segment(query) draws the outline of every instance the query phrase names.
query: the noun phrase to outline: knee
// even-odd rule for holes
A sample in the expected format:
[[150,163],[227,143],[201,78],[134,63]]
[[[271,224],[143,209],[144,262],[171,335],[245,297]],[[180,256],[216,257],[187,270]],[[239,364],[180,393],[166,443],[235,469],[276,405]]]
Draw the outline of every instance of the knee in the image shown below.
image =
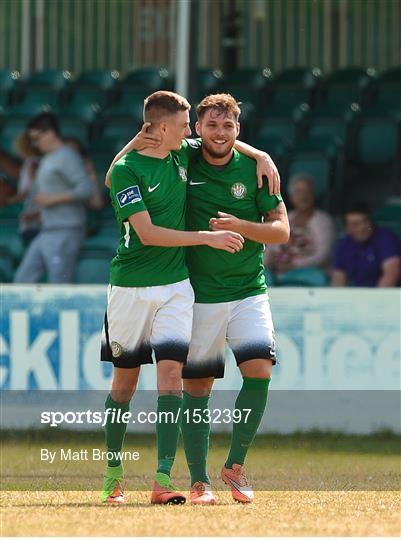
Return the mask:
[[209,395],[213,386],[214,378],[204,378],[200,379],[183,379],[183,386],[185,391],[192,396],[197,397],[204,397]]
[[241,364],[240,365],[240,370],[243,376],[247,377],[265,379],[271,378],[272,372],[272,361],[260,359],[261,360],[250,360]]
[[158,368],[158,388],[159,392],[168,393],[172,393],[181,392],[182,384],[182,364],[178,362],[172,361],[164,361],[159,363]]
[[136,386],[132,387],[134,388],[114,388],[110,391],[110,395],[113,401],[117,403],[126,403],[131,400],[136,388]]

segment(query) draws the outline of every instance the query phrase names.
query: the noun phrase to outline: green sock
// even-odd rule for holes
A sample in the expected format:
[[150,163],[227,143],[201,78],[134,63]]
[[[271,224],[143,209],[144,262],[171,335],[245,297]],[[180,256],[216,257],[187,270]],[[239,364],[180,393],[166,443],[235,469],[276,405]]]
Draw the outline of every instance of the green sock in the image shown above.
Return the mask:
[[[186,392],[183,392],[183,400],[182,404],[183,414],[181,429],[183,437],[184,448],[187,462],[191,477],[191,485],[198,481],[201,481],[210,484],[210,479],[207,473],[206,464],[209,445],[210,423],[205,416],[203,411],[208,409],[209,396],[203,397],[196,397],[192,396]],[[200,423],[194,423],[194,409],[200,409],[202,420]]]
[[[107,451],[110,452],[117,453],[121,451],[123,444],[127,427],[127,424],[123,422],[112,422],[113,416],[115,417],[120,409],[119,418],[125,412],[129,411],[130,402],[120,403],[114,401],[109,394],[105,403],[105,410],[109,409],[116,409],[115,415],[109,414],[107,417],[105,428],[105,435]],[[108,460],[108,467],[116,467],[121,464],[121,460],[115,455],[113,458]]]
[[[173,465],[176,453],[181,422],[181,412],[182,398],[175,395],[160,395],[158,398],[158,405],[157,407],[158,421],[156,425],[156,429],[158,452],[158,465],[157,472],[170,475],[171,469]],[[168,413],[161,417],[159,413]]]
[[[230,451],[225,466],[230,469],[234,463],[243,465],[245,460],[246,455],[253,441],[262,418],[266,406],[269,384],[271,379],[266,379],[243,377],[243,385],[239,393],[235,403],[235,408],[242,411],[240,422],[233,424],[233,430]],[[247,410],[242,409],[250,409],[249,414]]]

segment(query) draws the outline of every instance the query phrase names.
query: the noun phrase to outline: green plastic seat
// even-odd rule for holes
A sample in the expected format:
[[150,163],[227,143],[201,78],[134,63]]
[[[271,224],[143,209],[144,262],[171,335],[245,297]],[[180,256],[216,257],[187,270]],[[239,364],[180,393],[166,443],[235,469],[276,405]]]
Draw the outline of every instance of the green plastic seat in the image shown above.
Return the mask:
[[389,203],[382,207],[377,209],[373,212],[373,216],[374,221],[388,222],[397,221],[401,221],[401,203]]
[[99,252],[87,253],[82,253],[80,257],[76,268],[75,281],[76,283],[97,284],[109,284],[110,264],[111,260],[108,253],[97,251]]
[[4,150],[13,155],[16,155],[15,142],[16,137],[20,134],[25,130],[26,126],[27,118],[16,118],[10,118],[6,120],[3,126],[0,130],[0,147]]
[[328,76],[323,83],[323,88],[321,96],[321,100],[325,103],[330,104],[347,104],[351,102],[360,102],[363,94],[369,85],[374,81],[376,74],[372,68],[367,69],[359,68],[345,68],[337,71]]
[[105,122],[101,130],[101,137],[104,139],[114,140],[114,145],[119,141],[123,141],[124,139],[127,143],[140,129],[140,125],[132,120],[131,118],[117,118],[111,119]]
[[120,95],[119,101],[115,104],[101,111],[101,117],[114,119],[119,118],[125,118],[130,117],[138,124],[143,124],[143,113],[144,99],[147,97],[148,93],[141,90],[131,90]]
[[14,106],[7,109],[5,117],[6,119],[11,118],[20,118],[25,120],[25,123],[32,117],[40,113],[45,112],[50,112],[52,109],[51,105],[45,102],[25,102]]
[[75,138],[79,140],[85,147],[88,142],[88,126],[86,122],[77,118],[73,118],[64,116],[59,118],[59,120],[61,135],[66,138]]
[[322,71],[318,68],[294,68],[284,70],[276,76],[273,82],[273,87],[270,100],[272,104],[278,105],[282,104],[288,107],[293,107],[301,103],[306,103],[311,104],[314,96],[314,93],[322,77]]
[[129,88],[146,90],[148,94],[158,90],[164,89],[168,90],[171,89],[171,80],[167,68],[163,67],[147,67],[143,68],[137,69],[128,72],[119,85],[119,89],[124,92]]
[[4,222],[0,221],[0,227],[2,230],[0,233],[0,251],[7,253],[12,260],[13,264],[17,264],[21,259],[23,255],[25,249],[21,239],[18,233],[18,226],[17,221],[14,227],[5,227]]
[[251,67],[249,68],[243,68],[224,74],[224,86],[228,88],[233,87],[246,87],[254,89],[262,89],[272,80],[272,71],[268,68]]
[[[120,235],[119,229],[116,223],[111,223],[110,226],[101,225],[96,234],[91,236],[86,239],[84,244],[84,248],[86,252],[101,251],[105,254],[107,253],[108,257],[114,257],[117,248],[119,243]],[[110,203],[109,206],[112,208]],[[101,214],[102,217],[102,211]]]
[[203,68],[205,69],[198,69],[196,74],[197,88],[197,94],[198,100],[200,100],[207,95],[213,93],[217,93],[221,87],[223,82],[223,72],[219,69],[214,69],[214,70]]
[[354,158],[356,162],[362,165],[373,165],[388,164],[394,161],[399,154],[400,146],[400,128],[399,124],[395,119],[379,117],[370,117],[361,119],[357,128],[356,139],[355,154]]
[[75,92],[78,88],[82,89],[84,88],[88,89],[92,88],[97,89],[107,90],[111,89],[115,87],[120,78],[120,72],[116,70],[94,69],[96,70],[85,71],[80,74],[75,80],[73,84],[74,90]]
[[5,91],[10,91],[14,89],[18,82],[20,78],[20,71],[15,70],[0,69],[0,90]]
[[288,145],[293,143],[296,137],[297,133],[297,126],[291,118],[279,117],[273,117],[269,118],[266,118],[263,122],[258,133],[258,137],[269,138],[274,138],[283,141],[283,144]]
[[8,283],[12,281],[13,276],[15,267],[12,256],[10,255],[8,251],[4,250],[0,244],[0,282],[4,283]]
[[325,272],[317,268],[301,268],[297,269],[294,269],[284,273],[277,277],[276,283],[280,286],[295,287],[326,287],[329,283],[329,277]]
[[290,178],[294,175],[306,173],[313,177],[316,197],[320,201],[328,197],[332,174],[332,161],[324,152],[316,151],[317,152],[312,151],[308,152],[295,152],[290,158],[287,171],[287,177]]
[[70,83],[72,76],[70,72],[66,70],[51,69],[47,70],[39,71],[33,73],[26,78],[23,82],[25,89],[46,88],[56,90],[60,90],[66,87]]

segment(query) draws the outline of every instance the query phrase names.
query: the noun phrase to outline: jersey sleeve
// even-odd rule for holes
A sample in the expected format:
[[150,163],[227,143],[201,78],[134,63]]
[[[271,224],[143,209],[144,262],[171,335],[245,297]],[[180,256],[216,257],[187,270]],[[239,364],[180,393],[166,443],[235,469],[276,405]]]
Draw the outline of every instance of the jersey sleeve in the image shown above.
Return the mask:
[[[279,203],[283,201],[282,197],[280,193],[276,196],[270,196],[268,190],[268,183],[264,178],[263,183],[263,188],[257,189],[256,200],[257,206],[261,214],[264,214],[272,210],[277,207]],[[256,177],[255,180],[256,183]]]
[[147,209],[145,204],[142,198],[139,179],[132,170],[123,163],[117,162],[114,166],[111,172],[111,184],[110,193],[118,218],[122,221],[126,220],[132,215],[141,211],[146,211]]
[[201,151],[202,145],[201,138],[195,139],[184,139],[181,146],[180,153],[182,158],[189,162],[189,160],[198,156]]

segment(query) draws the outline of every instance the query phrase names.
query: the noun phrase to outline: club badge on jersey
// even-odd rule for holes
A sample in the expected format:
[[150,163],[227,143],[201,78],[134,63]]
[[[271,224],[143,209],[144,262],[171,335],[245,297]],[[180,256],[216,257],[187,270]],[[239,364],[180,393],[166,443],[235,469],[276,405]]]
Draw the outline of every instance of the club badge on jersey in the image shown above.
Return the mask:
[[178,170],[180,177],[181,178],[183,182],[187,182],[187,172],[185,168],[181,166],[179,166]]
[[241,182],[237,182],[232,185],[231,190],[231,194],[237,199],[242,199],[246,196],[247,190],[246,186],[242,183]]

